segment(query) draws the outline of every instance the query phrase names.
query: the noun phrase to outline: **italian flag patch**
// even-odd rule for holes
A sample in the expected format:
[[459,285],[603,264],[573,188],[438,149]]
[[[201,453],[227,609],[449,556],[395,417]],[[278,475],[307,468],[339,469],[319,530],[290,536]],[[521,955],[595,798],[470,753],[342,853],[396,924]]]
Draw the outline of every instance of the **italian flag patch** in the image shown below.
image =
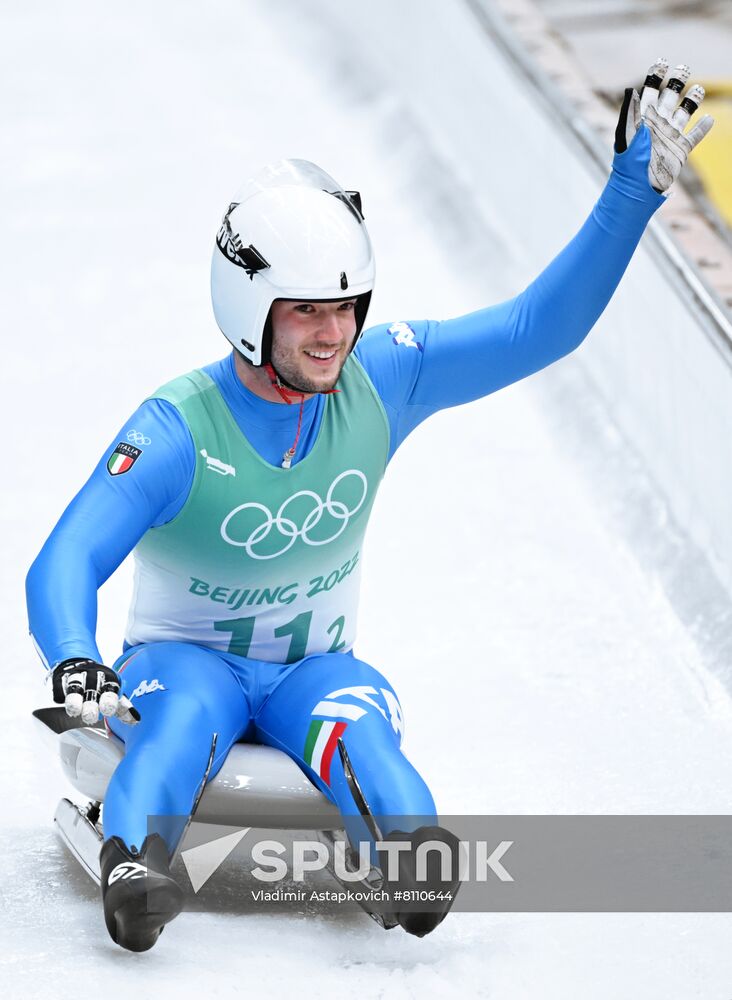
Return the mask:
[[108,460],[107,465],[107,469],[112,476],[123,474],[129,470],[142,453],[142,450],[137,448],[130,444],[125,442],[120,442]]
[[337,741],[347,727],[347,723],[324,720],[313,720],[308,731],[305,747],[304,758],[306,762],[320,777],[326,785],[330,785],[330,772],[331,762],[337,745]]

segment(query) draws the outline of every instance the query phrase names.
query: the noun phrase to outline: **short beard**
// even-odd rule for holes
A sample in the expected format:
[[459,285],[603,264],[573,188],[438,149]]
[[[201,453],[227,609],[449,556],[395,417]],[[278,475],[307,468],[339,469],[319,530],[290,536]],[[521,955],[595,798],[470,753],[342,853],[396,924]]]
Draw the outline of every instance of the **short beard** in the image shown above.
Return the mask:
[[271,357],[271,362],[276,374],[297,391],[307,394],[314,394],[328,391],[334,388],[340,376],[345,360],[340,365],[334,376],[329,376],[327,381],[309,378],[298,364],[299,352],[284,350],[275,342],[272,346]]

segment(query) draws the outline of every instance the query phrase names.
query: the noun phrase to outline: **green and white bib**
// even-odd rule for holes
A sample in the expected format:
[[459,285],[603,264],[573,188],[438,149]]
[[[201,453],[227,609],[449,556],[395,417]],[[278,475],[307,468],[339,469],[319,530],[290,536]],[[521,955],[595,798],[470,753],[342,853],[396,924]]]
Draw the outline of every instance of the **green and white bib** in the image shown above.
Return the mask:
[[267,464],[244,436],[214,382],[200,369],[166,384],[151,396],[174,404],[190,429],[196,452],[195,474],[188,499],[176,517],[167,524],[149,529],[135,548],[135,584],[126,637],[130,644],[170,640],[193,642],[261,660],[287,664],[312,653],[349,650],[354,643],[364,533],[388,456],[389,427],[381,401],[361,364],[351,355],[342,369],[338,393],[327,396],[318,436],[308,456],[288,470]]

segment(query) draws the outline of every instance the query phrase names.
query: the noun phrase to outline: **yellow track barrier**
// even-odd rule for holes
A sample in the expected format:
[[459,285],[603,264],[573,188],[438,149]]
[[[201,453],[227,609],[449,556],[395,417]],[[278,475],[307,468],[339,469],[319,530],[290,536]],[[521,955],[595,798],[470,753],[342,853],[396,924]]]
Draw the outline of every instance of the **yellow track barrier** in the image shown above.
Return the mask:
[[707,113],[714,117],[715,125],[711,132],[691,155],[690,161],[701,181],[708,196],[728,225],[732,228],[732,81],[717,80],[715,81],[703,81],[707,96],[695,118]]

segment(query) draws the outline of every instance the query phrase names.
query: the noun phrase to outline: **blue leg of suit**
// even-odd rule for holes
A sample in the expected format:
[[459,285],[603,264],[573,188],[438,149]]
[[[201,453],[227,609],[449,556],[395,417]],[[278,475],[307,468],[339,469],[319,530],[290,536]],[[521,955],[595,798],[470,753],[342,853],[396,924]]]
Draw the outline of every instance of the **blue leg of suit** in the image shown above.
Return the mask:
[[216,752],[211,777],[219,770],[232,744],[244,736],[251,719],[251,710],[246,692],[238,678],[216,652],[194,645],[175,642],[162,642],[145,646],[132,652],[121,669],[122,690],[129,697],[144,683],[157,689],[133,698],[142,720],[133,728],[113,719],[109,728],[126,743],[126,753],[110,781],[104,804],[104,837],[118,836],[130,847],[140,848],[149,832],[160,832],[172,850],[181,834],[207,766],[214,732],[218,734]]
[[[427,785],[401,750],[402,720],[400,706],[390,684],[376,669],[348,654],[324,654],[307,658],[278,684],[255,715],[257,741],[282,749],[294,758],[315,784],[337,805],[344,816],[355,816],[358,811],[344,774],[337,748],[333,749],[334,736],[340,735],[364,795],[373,814],[384,817],[400,817],[400,829],[413,828],[435,819],[435,805]],[[313,731],[329,726],[332,754],[329,759],[312,755]],[[326,747],[325,733],[318,734]]]
[[209,757],[213,734],[217,733],[217,748],[209,778],[215,777],[232,745],[240,739],[279,748],[291,756],[345,816],[356,816],[357,809],[333,744],[313,759],[313,731],[322,728],[321,748],[328,730],[338,729],[373,814],[412,817],[395,824],[404,830],[431,821],[436,811],[428,787],[401,751],[401,709],[392,688],[378,671],[347,653],[314,655],[291,665],[270,664],[185,643],[163,642],[139,647],[128,654],[121,670],[124,694],[132,698],[142,718],[138,726],[128,727],[113,719],[111,730],[126,742],[126,754],[109,783],[104,809],[105,837],[118,836],[130,847],[140,847],[148,832],[160,832],[173,850],[196,797]]

